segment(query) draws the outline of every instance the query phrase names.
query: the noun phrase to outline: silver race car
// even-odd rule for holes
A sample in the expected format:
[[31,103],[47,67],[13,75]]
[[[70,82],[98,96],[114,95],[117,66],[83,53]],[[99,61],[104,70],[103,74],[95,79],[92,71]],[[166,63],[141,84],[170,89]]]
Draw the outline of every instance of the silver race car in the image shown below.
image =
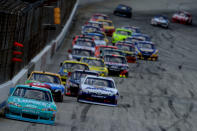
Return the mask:
[[169,26],[169,22],[168,18],[162,15],[156,15],[158,16],[154,16],[151,20],[151,25],[156,26],[160,26],[166,28],[170,27]]

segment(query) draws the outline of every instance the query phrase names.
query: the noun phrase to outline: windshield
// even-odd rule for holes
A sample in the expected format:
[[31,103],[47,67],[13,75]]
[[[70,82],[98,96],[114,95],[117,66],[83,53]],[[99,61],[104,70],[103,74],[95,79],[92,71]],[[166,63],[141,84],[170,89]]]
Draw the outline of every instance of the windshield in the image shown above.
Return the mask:
[[72,54],[73,55],[86,56],[86,57],[91,56],[93,56],[94,55],[91,50],[87,50],[83,49],[85,50],[81,49],[73,49]]
[[124,57],[114,56],[107,55],[104,57],[104,61],[109,62],[118,63],[122,64],[126,64],[126,59]]
[[63,65],[63,69],[72,70],[72,71],[75,70],[89,70],[88,66],[84,64],[74,63],[64,63]]
[[22,87],[18,87],[15,91],[13,95],[14,96],[20,97],[24,98],[37,100],[40,101],[50,101],[51,103],[52,99],[50,93],[47,91],[45,91],[37,89],[31,89]]
[[94,17],[95,19],[99,19],[108,20],[109,18],[104,16],[96,15]]
[[95,46],[93,42],[89,41],[78,40],[76,43],[76,45],[90,47],[94,47]]
[[104,67],[104,62],[102,60],[94,59],[83,58],[82,61],[82,62],[87,63],[89,64],[87,65],[93,66]]
[[117,46],[119,50],[127,51],[131,51],[131,52],[135,51],[135,47],[133,46],[126,45],[120,44],[115,45]]
[[125,40],[133,42],[144,41],[147,39],[143,37],[134,37],[132,38],[128,38]]
[[85,81],[84,85],[85,84],[95,86],[105,87],[114,88],[115,88],[114,85],[113,81],[104,79],[94,78],[88,77]]
[[118,30],[115,32],[118,34],[129,36],[131,35],[131,32],[128,31]]
[[53,83],[57,84],[61,84],[60,78],[58,76],[45,74],[35,73],[33,73],[30,78],[29,80],[42,82]]
[[76,40],[81,41],[85,41],[92,40],[92,38],[90,37],[80,37]]
[[112,55],[122,55],[122,52],[117,50],[109,49],[105,49],[103,52],[103,57],[105,55],[109,55],[107,54]]
[[122,27],[125,29],[130,30],[135,33],[140,33],[139,29],[134,27]]
[[71,75],[72,79],[77,80],[81,80],[79,79],[84,78],[88,75],[93,75],[97,76],[97,73],[89,72],[75,71],[77,72],[72,73],[72,77]]
[[96,40],[104,40],[104,36],[96,35],[95,35],[92,37]]
[[114,25],[110,22],[100,21],[104,26],[112,26]]
[[100,31],[100,29],[96,27],[85,27],[83,30],[83,31],[88,33]]
[[138,43],[138,47],[140,48],[144,48],[151,49],[153,48],[151,44],[148,44]]

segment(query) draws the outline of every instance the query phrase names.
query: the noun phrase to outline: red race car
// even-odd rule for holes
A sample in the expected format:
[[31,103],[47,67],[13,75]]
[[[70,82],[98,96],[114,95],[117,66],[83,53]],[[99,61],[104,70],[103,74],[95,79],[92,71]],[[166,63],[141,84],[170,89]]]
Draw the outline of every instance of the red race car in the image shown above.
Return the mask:
[[180,11],[176,13],[172,16],[172,22],[175,22],[183,24],[192,24],[192,15],[189,13],[185,11]]
[[102,57],[101,54],[104,49],[119,49],[115,46],[111,46],[99,45],[100,46],[96,46],[95,49],[95,57],[98,57],[96,58]]
[[75,35],[77,36],[73,37],[72,45],[74,45],[75,44],[77,40],[87,40],[94,41],[94,38],[90,36],[86,35]]

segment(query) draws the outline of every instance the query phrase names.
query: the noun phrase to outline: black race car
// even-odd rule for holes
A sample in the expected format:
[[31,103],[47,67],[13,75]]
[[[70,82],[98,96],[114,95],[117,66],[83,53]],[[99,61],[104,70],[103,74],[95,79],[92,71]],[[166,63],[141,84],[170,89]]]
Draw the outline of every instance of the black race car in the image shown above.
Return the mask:
[[132,8],[128,6],[121,4],[119,4],[116,8],[113,13],[115,14],[113,15],[124,16],[130,18],[132,17]]

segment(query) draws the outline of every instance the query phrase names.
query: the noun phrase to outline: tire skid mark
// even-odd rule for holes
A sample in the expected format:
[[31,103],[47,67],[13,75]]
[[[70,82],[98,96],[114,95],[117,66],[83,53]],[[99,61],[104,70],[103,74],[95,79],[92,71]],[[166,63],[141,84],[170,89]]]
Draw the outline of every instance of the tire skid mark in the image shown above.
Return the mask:
[[81,122],[85,122],[87,118],[87,114],[91,107],[91,104],[89,104],[85,106],[81,112],[80,118]]
[[182,115],[177,112],[173,105],[173,100],[169,100],[168,103],[169,107],[174,114],[178,119],[178,120],[173,123],[173,124],[166,128],[165,129],[164,131],[166,131],[174,127],[176,127],[176,125],[183,121],[184,121],[184,124],[187,124],[192,125],[186,120],[190,117],[188,116],[193,117],[191,116],[190,115],[190,114],[192,111],[194,107],[194,104],[191,102],[189,106],[189,108],[188,108],[186,113]]
[[168,106],[173,113],[175,117],[179,119],[180,118],[180,114],[178,113],[174,107],[173,102],[172,98],[171,100],[170,98],[168,101]]

